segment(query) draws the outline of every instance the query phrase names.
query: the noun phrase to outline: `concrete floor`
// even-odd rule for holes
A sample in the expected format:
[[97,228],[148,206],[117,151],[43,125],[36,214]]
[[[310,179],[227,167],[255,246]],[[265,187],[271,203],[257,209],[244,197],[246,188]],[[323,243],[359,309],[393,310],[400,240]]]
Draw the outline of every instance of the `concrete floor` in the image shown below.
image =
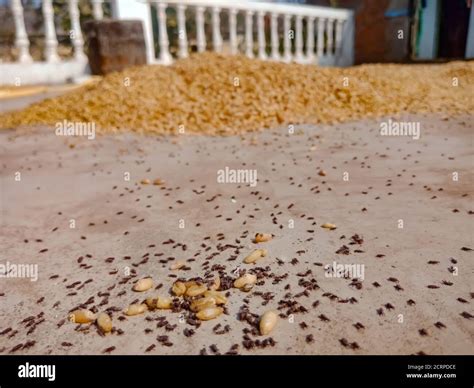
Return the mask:
[[41,94],[36,94],[25,96],[9,99],[5,99],[0,101],[0,113],[4,113],[10,111],[19,110],[25,108],[30,105],[37,102],[44,100],[46,98],[54,97],[62,93],[39,93]]
[[[98,137],[94,140],[54,136],[54,128],[42,128],[34,133],[1,133],[1,205],[0,262],[38,264],[39,280],[0,278],[0,352],[19,354],[100,354],[106,349],[115,354],[172,354],[225,353],[234,345],[243,354],[474,354],[474,316],[473,206],[473,116],[443,119],[435,115],[420,115],[404,118],[422,123],[422,139],[379,136],[380,121],[365,121],[329,126],[300,126],[290,135],[285,127],[240,137],[199,137],[183,135],[175,138],[147,137],[124,135]],[[218,274],[235,278],[235,269],[261,268],[262,280],[249,294],[229,288],[227,313],[196,328],[181,319],[186,312],[158,311],[125,318],[120,311],[133,301],[156,295],[167,295],[176,275],[185,278]],[[268,338],[249,334],[253,349],[244,349],[244,330],[253,326],[236,318],[242,305],[258,316],[269,309],[283,313],[271,335],[276,345],[260,346],[254,340]],[[110,335],[100,336],[94,326],[78,326],[66,320],[71,309],[83,303],[98,311],[110,310],[116,330]],[[243,184],[216,182],[219,169],[256,169],[259,178],[256,188]],[[324,266],[333,262],[365,265],[363,281],[325,276]],[[131,290],[135,280],[149,275],[163,288],[139,294]],[[268,255],[255,266],[242,264],[243,257],[257,246],[268,248]],[[251,239],[256,232],[274,233],[275,237],[268,243],[254,244]],[[170,271],[170,261],[185,260],[190,270]],[[288,302],[305,307],[307,313],[278,308]],[[144,178],[165,180],[162,186],[139,184]],[[226,334],[215,334],[217,324],[230,325]],[[326,221],[338,225],[335,231],[321,228]],[[364,238],[361,244],[350,244],[355,233]],[[158,336],[168,336],[172,346],[165,346]],[[336,253],[344,244],[349,250],[348,254]],[[195,335],[185,336],[184,329],[195,329]],[[136,270],[134,278],[126,278],[129,270]],[[21,181],[14,180],[16,172],[21,172]],[[170,325],[158,327],[163,320]],[[321,168],[327,176],[318,175]]]

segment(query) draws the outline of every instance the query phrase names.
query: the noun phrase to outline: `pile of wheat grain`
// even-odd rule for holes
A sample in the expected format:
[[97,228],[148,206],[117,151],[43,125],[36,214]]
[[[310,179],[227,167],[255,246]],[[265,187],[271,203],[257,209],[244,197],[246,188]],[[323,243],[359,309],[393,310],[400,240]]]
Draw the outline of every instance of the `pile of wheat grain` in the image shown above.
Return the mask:
[[0,115],[0,128],[12,128],[56,123],[64,120],[95,123],[97,132],[105,133],[123,130],[145,133],[167,134],[172,133],[235,134],[283,125],[305,123],[331,123],[405,112],[439,112],[452,115],[472,112],[474,108],[474,62],[456,62],[437,65],[366,65],[349,68],[322,68],[310,65],[287,64],[248,59],[242,56],[226,56],[210,53],[203,53],[178,61],[172,66],[143,66],[108,75],[97,83],[83,87],[68,94],[35,104],[22,111]]

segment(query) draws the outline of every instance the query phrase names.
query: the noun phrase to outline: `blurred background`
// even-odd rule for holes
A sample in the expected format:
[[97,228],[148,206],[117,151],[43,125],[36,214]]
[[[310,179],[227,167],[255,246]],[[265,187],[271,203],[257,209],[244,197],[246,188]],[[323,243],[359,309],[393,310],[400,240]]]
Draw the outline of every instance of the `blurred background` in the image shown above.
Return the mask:
[[369,63],[416,63],[466,60],[474,57],[474,20],[472,0],[296,0],[292,1],[174,0],[163,1],[157,0],[0,0],[0,86],[8,97],[12,90],[21,86],[79,84],[91,79],[91,75],[102,75],[134,65],[155,64],[170,64],[174,59],[187,57],[191,53],[209,50],[229,54],[241,53],[253,58],[329,66],[348,66]]
[[[308,4],[329,7],[349,8],[355,10],[355,63],[380,62],[402,62],[412,60],[426,60],[464,58],[473,58],[474,49],[471,0],[459,0],[292,0],[285,1],[275,0],[276,3]],[[41,8],[42,0],[20,0],[24,10],[25,25],[30,43],[31,56],[36,60],[42,60],[44,49],[44,22]],[[15,28],[9,0],[0,0],[0,60],[6,62],[15,60]],[[68,9],[68,0],[52,0],[58,44],[58,53],[61,58],[72,57],[72,47],[69,36],[71,27]],[[176,13],[170,7],[167,20],[173,54],[176,50],[178,35],[172,30],[176,25]],[[90,0],[78,0],[81,24],[92,19],[92,6]],[[103,11],[105,16],[111,16],[113,2],[104,0]],[[188,14],[186,23],[189,31],[195,30],[194,15]],[[404,30],[406,39],[395,39],[399,30]],[[157,31],[156,12],[152,12],[156,37]],[[207,23],[206,33],[209,41],[211,38],[210,23]],[[240,28],[238,32],[242,35],[244,31],[243,23],[237,23]],[[225,29],[226,24],[223,20],[224,34],[229,33]],[[191,49],[197,49],[191,43]],[[470,35],[471,41],[467,42]]]
[[[469,58],[474,57],[474,31],[471,0],[459,0],[293,0],[283,1],[275,0],[276,3],[304,4],[331,7],[349,8],[355,10],[355,64],[375,62],[404,62],[416,60],[437,60]],[[30,43],[30,54],[36,60],[43,59],[45,35],[42,11],[42,0],[20,0],[23,7],[25,25]],[[14,61],[17,54],[15,47],[15,27],[9,0],[0,0],[0,61],[5,62]],[[71,24],[68,9],[68,0],[53,0],[54,20],[58,42],[58,53],[61,58],[72,57],[72,47],[69,35]],[[167,22],[171,53],[176,56],[178,35],[174,28],[176,24],[176,10],[168,8]],[[93,18],[91,1],[87,0],[78,0],[81,25]],[[186,27],[192,37],[196,27],[194,15],[187,13]],[[112,16],[113,1],[103,1],[103,12],[105,17]],[[207,13],[206,33],[208,42],[211,42],[211,15]],[[225,40],[228,35],[226,14],[222,13],[222,33]],[[158,36],[158,26],[156,12],[152,12],[154,36]],[[244,33],[244,22],[238,22],[238,34],[242,37]],[[196,42],[190,39],[190,50],[196,51]],[[404,39],[397,39],[398,30],[404,31]],[[155,50],[159,52],[157,39],[155,39]],[[265,31],[269,38],[269,27]],[[269,16],[265,22],[269,26]],[[117,0],[118,3],[128,0]]]

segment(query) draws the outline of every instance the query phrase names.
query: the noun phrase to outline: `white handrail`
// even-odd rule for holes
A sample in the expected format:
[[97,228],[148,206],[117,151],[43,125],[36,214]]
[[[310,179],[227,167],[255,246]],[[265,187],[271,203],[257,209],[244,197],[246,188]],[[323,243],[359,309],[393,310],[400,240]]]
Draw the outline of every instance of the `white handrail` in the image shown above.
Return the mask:
[[[169,46],[175,42],[169,40],[168,29],[177,29],[179,35],[178,46],[171,51],[181,58],[187,57],[189,52],[189,33],[186,29],[186,17],[194,16],[196,21],[196,35],[192,40],[196,45],[197,51],[202,52],[209,49],[219,52],[224,50],[236,55],[240,50],[238,31],[243,18],[245,29],[243,40],[243,51],[249,57],[256,55],[260,60],[269,60],[330,65],[351,65],[353,61],[354,37],[354,15],[352,10],[307,5],[274,3],[244,0],[117,0],[111,3],[113,16],[119,19],[137,18],[143,21],[148,63],[169,64],[173,62]],[[74,58],[66,60],[58,56],[58,44],[52,0],[43,0],[42,5],[45,38],[44,61],[33,61],[29,51],[30,44],[24,18],[22,0],[10,0],[15,29],[15,44],[19,55],[14,63],[1,63],[0,84],[11,83],[13,77],[28,80],[35,79],[32,69],[44,79],[64,80],[77,77],[87,64],[80,22],[78,0],[67,0],[71,22],[71,41],[74,48]],[[104,14],[103,6],[104,0],[88,0],[96,20],[102,19]],[[158,43],[160,54],[156,57],[155,52],[152,15],[151,10],[156,11],[158,22]],[[177,27],[167,26],[167,11],[169,7],[175,8],[177,17]],[[210,19],[211,43],[208,48],[206,42],[207,24]],[[221,30],[229,33],[229,42],[224,42]],[[220,24],[228,19],[228,29]],[[306,35],[306,42],[302,41]]]
[[[274,3],[255,1],[237,0],[122,0],[127,1],[132,10],[134,1],[142,2],[157,9],[161,9],[159,19],[159,45],[163,53],[154,63],[168,64],[172,62],[164,38],[168,39],[164,30],[176,28],[168,25],[165,10],[170,7],[178,10],[178,19],[182,18],[179,13],[179,7],[185,5],[191,14],[195,13],[196,23],[196,44],[198,53],[206,50],[205,24],[209,19],[204,17],[205,13],[210,14],[211,18],[212,45],[208,49],[220,52],[224,49],[234,55],[238,52],[237,23],[243,22],[245,27],[243,39],[243,51],[247,57],[252,58],[256,55],[262,60],[277,60],[277,61],[347,66],[353,64],[354,28],[354,15],[352,10],[318,6]],[[229,22],[229,42],[224,45],[221,33],[221,15],[225,15]],[[184,57],[184,45],[179,41],[178,57]],[[270,21],[270,42],[266,41],[267,21]],[[146,36],[154,36],[149,27],[146,32]],[[280,41],[281,37],[283,42],[282,54],[280,52]],[[151,45],[147,43],[147,51],[151,52]],[[270,55],[267,54],[268,44],[270,48]],[[306,35],[306,43],[302,42]]]
[[[70,39],[75,52],[73,58],[67,59],[61,58],[58,54],[58,41],[56,31],[53,0],[42,0],[41,7],[44,29],[44,60],[40,59],[33,60],[29,51],[30,43],[26,27],[23,8],[21,0],[10,0],[10,7],[12,12],[15,30],[15,43],[18,53],[17,58],[13,61],[4,62],[0,59],[0,85],[20,85],[50,83],[62,83],[72,79],[80,79],[86,74],[87,66],[87,59],[84,53],[84,45],[80,23],[80,17],[78,5],[78,0],[68,0],[67,5],[71,22]],[[103,15],[102,5],[105,0],[88,0],[92,6],[94,19],[102,19]]]
[[[47,63],[57,63],[62,61],[57,52],[58,44],[54,15],[53,0],[41,0],[41,8],[43,17],[45,46],[44,49],[44,58]],[[10,0],[10,6],[13,15],[15,28],[15,43],[19,53],[17,60],[20,63],[32,63],[33,59],[29,53],[29,47],[30,45],[25,25],[23,8],[21,0]],[[70,38],[74,49],[74,56],[76,60],[85,61],[85,56],[83,47],[84,43],[80,23],[80,17],[78,5],[78,0],[69,0],[67,2],[71,24]],[[105,0],[89,0],[92,7],[94,19],[99,20],[103,18],[103,10],[102,5]]]
[[[176,4],[184,3],[189,6],[218,7],[223,9],[227,9],[231,8],[242,11],[253,11],[254,13],[263,12],[268,13],[289,14],[294,16],[298,15],[306,17],[307,16],[311,16],[336,19],[345,19],[352,16],[353,11],[346,9],[333,8],[309,5],[273,3],[251,1],[239,0],[180,0],[168,0],[165,2],[169,5],[178,5]],[[160,3],[162,0],[138,0],[142,1],[154,3]]]

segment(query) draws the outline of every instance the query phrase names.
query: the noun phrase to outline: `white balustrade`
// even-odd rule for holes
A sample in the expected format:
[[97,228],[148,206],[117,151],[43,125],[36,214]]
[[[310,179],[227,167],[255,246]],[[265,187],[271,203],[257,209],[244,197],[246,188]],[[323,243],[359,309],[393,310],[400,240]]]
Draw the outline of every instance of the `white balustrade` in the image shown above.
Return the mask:
[[52,5],[52,0],[43,0],[42,9],[43,16],[44,20],[45,32],[45,58],[47,62],[54,63],[60,61],[57,51],[58,43],[55,30],[54,19],[54,13]]
[[[58,40],[56,30],[53,0],[38,0],[38,5],[40,5],[43,19],[44,43],[43,59],[33,59],[29,51],[30,43],[25,22],[22,0],[10,0],[10,6],[13,18],[15,30],[15,44],[18,54],[15,62],[4,62],[0,60],[0,86],[7,85],[21,85],[53,83],[61,83],[80,79],[86,75],[87,69],[87,58],[84,52],[84,41],[80,23],[80,12],[77,0],[68,0],[66,5],[69,16],[71,28],[68,32],[73,50],[73,58],[63,59],[58,55]],[[88,0],[92,8],[94,19],[99,20],[103,18],[102,0]]]
[[252,11],[247,10],[245,16],[245,52],[246,56],[250,58],[253,58],[254,54],[253,53],[253,11]]
[[[345,66],[353,64],[354,34],[354,16],[351,10],[305,5],[227,0],[136,0],[127,0],[135,18],[141,19],[144,23],[148,62],[153,63],[170,64],[173,60],[170,52],[167,22],[167,8],[176,9],[177,23],[178,38],[177,57],[184,58],[188,56],[189,48],[189,33],[186,29],[186,14],[195,13],[196,33],[195,39],[198,53],[207,50],[206,35],[206,11],[211,14],[212,45],[210,49],[221,52],[225,43],[221,34],[221,14],[228,14],[229,39],[228,46],[231,54],[239,54],[238,15],[243,15],[245,24],[244,41],[244,55],[254,58],[254,15],[256,20],[258,59],[267,60],[266,24],[264,19],[268,16],[270,20],[270,59],[277,61],[308,63]],[[18,54],[17,63],[0,63],[0,85],[12,82],[13,74],[18,74],[18,66],[23,66],[24,79],[33,79],[33,70],[27,67],[44,63],[44,67],[35,67],[34,72],[42,72],[45,79],[65,79],[83,74],[87,61],[84,52],[84,42],[80,24],[78,0],[68,0],[68,7],[71,24],[70,38],[74,51],[73,59],[63,60],[58,56],[58,41],[55,28],[55,17],[52,5],[53,0],[41,0],[44,25],[44,62],[34,62],[29,52],[30,44],[24,19],[24,12],[21,0],[10,0],[15,29],[15,44]],[[158,58],[155,58],[152,32],[151,27],[152,23],[150,9],[155,9],[158,23],[158,44],[160,51]],[[102,20],[104,16],[103,4],[105,0],[88,0],[95,20]],[[128,15],[123,12],[113,12],[118,5],[112,1],[112,15],[119,19],[127,19]],[[306,49],[303,53],[303,19],[306,25]],[[55,70],[47,66],[58,66],[57,73],[61,73],[60,77],[54,76]],[[279,45],[283,39],[282,49]],[[295,30],[292,30],[293,19]]]
[[[254,15],[256,20],[258,58],[262,60],[267,59],[266,25],[265,20],[267,14],[270,19],[270,56],[272,60],[289,62],[294,61],[301,63],[319,63],[325,65],[350,65],[353,61],[353,47],[354,19],[353,12],[349,10],[336,8],[294,4],[270,3],[255,1],[212,0],[166,0],[166,6],[176,8],[183,4],[190,8],[195,8],[196,16],[196,30],[197,52],[206,51],[205,21],[204,14],[207,11],[211,12],[212,50],[220,52],[224,43],[220,31],[220,12],[227,12],[229,21],[229,51],[233,54],[238,54],[237,16],[240,12],[244,17],[245,28],[244,35],[244,54],[249,58],[254,58]],[[158,7],[163,7],[162,0],[143,0]],[[280,52],[280,39],[284,40],[282,52]],[[306,31],[306,46],[302,41]],[[283,23],[282,28],[278,26],[281,19]],[[291,27],[294,22],[294,31]],[[306,25],[305,30],[303,20]]]
[[185,14],[186,6],[180,4],[177,8],[178,35],[178,41],[179,47],[178,56],[181,58],[186,58],[188,55],[188,44],[186,28],[186,21]]

